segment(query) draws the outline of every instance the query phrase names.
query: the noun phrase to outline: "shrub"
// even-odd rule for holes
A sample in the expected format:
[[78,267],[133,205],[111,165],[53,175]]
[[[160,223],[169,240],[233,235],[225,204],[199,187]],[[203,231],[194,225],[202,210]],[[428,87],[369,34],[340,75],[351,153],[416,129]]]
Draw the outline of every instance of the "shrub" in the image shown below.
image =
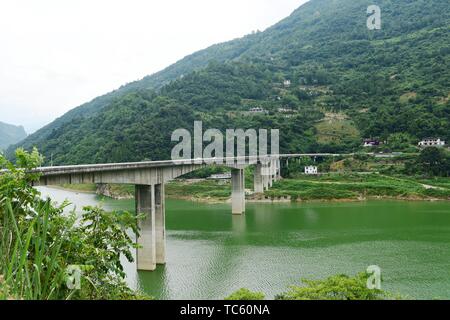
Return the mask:
[[259,292],[253,292],[247,289],[243,288],[233,293],[224,300],[248,300],[246,301],[255,300],[264,300],[265,296],[263,293]]
[[291,286],[287,292],[276,297],[277,300],[382,300],[388,298],[388,294],[383,291],[375,289],[373,290],[367,288],[367,280],[369,275],[364,272],[353,277],[349,277],[345,275],[338,275],[330,277],[324,280],[303,280],[304,286]]
[[[37,180],[39,176],[29,171],[42,163],[42,158],[35,149],[31,154],[18,149],[16,167],[0,155],[0,165],[9,170],[0,174],[0,273],[3,277],[0,287],[0,297],[12,297],[20,299],[132,299],[138,297],[125,283],[125,274],[119,259],[121,255],[132,261],[131,249],[136,246],[126,231],[131,230],[138,233],[136,216],[126,212],[115,212],[109,213],[97,207],[85,207],[80,218],[73,212],[69,215],[64,215],[63,211],[67,203],[57,206],[53,204],[50,199],[42,199],[38,191],[31,186],[33,181]],[[70,267],[80,271],[80,288],[67,285]]]

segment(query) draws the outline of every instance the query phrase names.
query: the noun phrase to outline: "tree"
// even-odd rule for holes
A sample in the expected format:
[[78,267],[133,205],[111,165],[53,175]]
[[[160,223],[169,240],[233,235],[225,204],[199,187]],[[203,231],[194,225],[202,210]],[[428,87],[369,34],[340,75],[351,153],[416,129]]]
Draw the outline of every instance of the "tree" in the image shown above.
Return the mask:
[[[10,298],[40,300],[59,299],[129,299],[142,298],[126,286],[124,273],[120,260],[122,254],[132,263],[133,257],[130,249],[137,246],[128,233],[128,229],[138,233],[136,216],[126,212],[116,212],[108,213],[100,208],[85,207],[80,217],[74,212],[68,215],[62,213],[68,202],[57,206],[49,199],[43,199],[40,193],[31,184],[40,176],[29,171],[42,163],[42,158],[36,149],[31,154],[19,149],[15,166],[0,154],[0,169],[8,169],[0,174],[0,298]],[[70,271],[79,270],[79,287],[68,285],[72,275]]]
[[419,156],[415,162],[414,169],[418,172],[431,176],[449,176],[450,172],[450,158],[446,152],[442,149],[435,147],[429,147],[422,150]]
[[406,149],[411,146],[412,139],[410,135],[407,133],[393,133],[395,134],[391,134],[388,138],[388,145],[392,151],[402,151]]
[[246,301],[253,300],[264,300],[265,296],[263,293],[259,292],[253,292],[247,289],[243,288],[235,292],[226,298],[224,299],[227,300],[248,300]]
[[324,280],[303,280],[304,286],[291,286],[287,292],[282,294],[277,297],[277,300],[381,300],[389,298],[389,295],[384,291],[376,289],[368,289],[367,286],[368,273],[363,272],[353,277],[349,277],[345,275],[340,275],[332,276]]

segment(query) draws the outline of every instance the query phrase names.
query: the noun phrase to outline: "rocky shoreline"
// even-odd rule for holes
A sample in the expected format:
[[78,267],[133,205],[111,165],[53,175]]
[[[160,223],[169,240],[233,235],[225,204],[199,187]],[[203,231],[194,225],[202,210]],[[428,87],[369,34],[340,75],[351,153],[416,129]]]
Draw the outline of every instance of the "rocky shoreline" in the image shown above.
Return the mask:
[[[355,198],[327,199],[309,199],[293,198],[289,195],[276,197],[273,197],[262,194],[247,194],[246,199],[247,203],[299,203],[330,202],[342,203],[349,202],[359,202],[375,200],[386,200],[409,201],[450,201],[450,199],[438,198],[430,198],[414,196],[362,196]],[[113,188],[111,185],[105,184],[98,184],[95,191],[78,190],[75,188],[58,187],[59,189],[68,190],[79,192],[94,193],[100,196],[107,197],[116,200],[129,200],[134,199],[134,194]],[[174,199],[198,202],[212,204],[229,203],[231,202],[230,198],[199,197],[188,195],[168,195],[168,199]]]

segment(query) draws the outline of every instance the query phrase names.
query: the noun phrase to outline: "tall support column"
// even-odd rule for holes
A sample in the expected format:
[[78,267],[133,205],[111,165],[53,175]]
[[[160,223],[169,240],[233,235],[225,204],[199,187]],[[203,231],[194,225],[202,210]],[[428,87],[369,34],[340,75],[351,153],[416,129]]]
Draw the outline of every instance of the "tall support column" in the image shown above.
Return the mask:
[[278,164],[276,159],[275,158],[272,162],[273,168],[273,180],[274,182],[278,181]]
[[232,169],[232,214],[243,214],[245,211],[245,182],[244,169]]
[[281,180],[282,179],[281,172],[281,161],[279,158],[276,163],[277,163],[277,180]]
[[145,219],[139,220],[140,234],[137,240],[138,245],[141,247],[137,249],[137,266],[138,270],[147,271],[154,271],[156,268],[156,232],[155,209],[155,185],[136,185],[135,190],[136,214],[145,214]]
[[269,168],[268,164],[264,164],[262,165],[262,169],[263,187],[264,191],[268,190],[269,186],[269,181],[270,175]]
[[274,170],[273,160],[271,160],[269,164],[269,177],[268,175],[269,181],[268,186],[269,188],[273,186],[273,181],[274,175],[273,168]]
[[155,218],[156,240],[156,264],[166,264],[166,241],[165,218],[165,190],[164,183],[155,186]]
[[262,169],[262,165],[259,163],[257,163],[255,168],[254,175],[254,192],[257,193],[263,193],[264,191],[263,180]]

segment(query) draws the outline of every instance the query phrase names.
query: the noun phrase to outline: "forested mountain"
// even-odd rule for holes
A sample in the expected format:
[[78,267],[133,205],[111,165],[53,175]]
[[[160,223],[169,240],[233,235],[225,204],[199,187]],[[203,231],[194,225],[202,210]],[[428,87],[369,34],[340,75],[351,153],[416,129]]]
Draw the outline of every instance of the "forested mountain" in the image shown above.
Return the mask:
[[[357,149],[363,137],[377,137],[384,140],[396,133],[404,133],[412,143],[425,136],[438,136],[450,141],[450,2],[446,0],[312,0],[269,29],[195,53],[160,72],[128,85],[75,109],[29,137],[19,145],[28,148],[36,145],[47,157],[52,153],[54,162],[60,164],[168,159],[171,149],[170,134],[175,128],[192,128],[194,120],[203,120],[205,128],[279,128],[281,133],[281,148],[283,152],[327,151],[345,151]],[[366,25],[368,5],[379,5],[382,12],[382,29],[369,31]],[[263,107],[269,114],[252,114],[248,112],[252,107]]]
[[17,126],[8,124],[1,122],[0,123],[0,151],[5,149],[9,146],[13,144],[15,144],[26,138],[27,134],[22,126]]

